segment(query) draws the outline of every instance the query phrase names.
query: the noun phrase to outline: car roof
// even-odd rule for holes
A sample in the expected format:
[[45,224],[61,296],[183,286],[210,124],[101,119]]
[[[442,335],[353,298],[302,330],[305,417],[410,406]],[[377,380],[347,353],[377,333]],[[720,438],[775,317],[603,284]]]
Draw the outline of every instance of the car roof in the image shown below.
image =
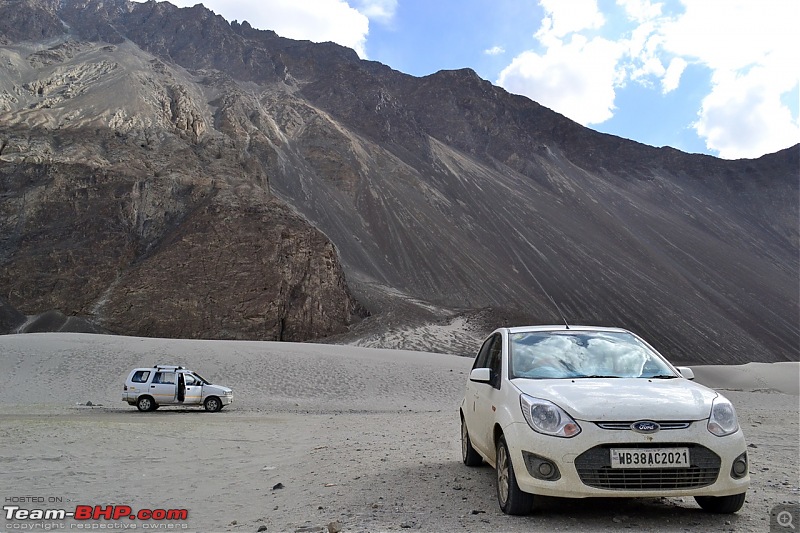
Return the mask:
[[585,332],[630,333],[629,331],[621,328],[596,326],[585,326],[579,325],[575,326],[571,325],[567,327],[564,325],[535,325],[531,326],[520,326],[505,328],[500,328],[506,330],[509,334],[531,332]]

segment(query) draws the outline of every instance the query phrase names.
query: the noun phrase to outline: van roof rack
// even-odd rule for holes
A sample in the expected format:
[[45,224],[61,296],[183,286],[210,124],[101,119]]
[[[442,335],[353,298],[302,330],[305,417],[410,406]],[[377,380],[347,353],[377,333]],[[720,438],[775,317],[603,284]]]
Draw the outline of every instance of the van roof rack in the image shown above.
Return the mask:
[[155,365],[152,367],[158,370],[180,370],[185,368],[182,366],[170,365]]

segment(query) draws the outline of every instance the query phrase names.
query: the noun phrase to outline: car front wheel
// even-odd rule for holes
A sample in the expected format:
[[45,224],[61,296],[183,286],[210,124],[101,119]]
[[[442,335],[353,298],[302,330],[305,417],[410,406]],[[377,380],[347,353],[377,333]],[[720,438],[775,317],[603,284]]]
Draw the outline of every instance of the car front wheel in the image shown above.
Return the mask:
[[483,461],[479,453],[472,447],[465,421],[462,416],[461,423],[461,434],[462,456],[463,463],[467,466],[480,466]]
[[746,493],[743,493],[734,495],[718,497],[706,496],[695,496],[695,500],[702,509],[708,512],[722,514],[731,514],[740,510],[745,502]]
[[206,399],[204,403],[205,410],[209,412],[216,412],[220,411],[222,407],[222,403],[219,398],[213,396]]
[[507,444],[504,438],[500,437],[497,446],[496,460],[497,494],[499,504],[502,511],[507,514],[512,515],[523,515],[530,512],[533,502],[533,495],[522,491],[518,486]]

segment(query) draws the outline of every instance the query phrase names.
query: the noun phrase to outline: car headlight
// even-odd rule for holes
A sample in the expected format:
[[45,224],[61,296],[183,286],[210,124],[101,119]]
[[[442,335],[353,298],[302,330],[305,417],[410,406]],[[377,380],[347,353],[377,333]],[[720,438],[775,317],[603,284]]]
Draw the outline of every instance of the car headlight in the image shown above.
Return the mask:
[[710,417],[707,426],[708,430],[713,434],[720,437],[729,435],[735,433],[739,428],[737,417],[733,406],[725,397],[719,396],[713,400]]
[[531,397],[525,394],[520,394],[520,404],[523,415],[530,427],[535,431],[543,434],[560,437],[567,438],[573,437],[581,432],[580,426],[576,423],[574,419],[561,408],[549,401]]

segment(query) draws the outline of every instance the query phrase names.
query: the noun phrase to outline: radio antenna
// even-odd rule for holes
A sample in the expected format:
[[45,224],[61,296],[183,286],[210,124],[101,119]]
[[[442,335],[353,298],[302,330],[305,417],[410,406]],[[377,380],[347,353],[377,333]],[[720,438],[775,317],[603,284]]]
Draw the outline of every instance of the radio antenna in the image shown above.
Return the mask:
[[554,298],[547,292],[539,281],[537,277],[531,273],[534,279],[539,287],[552,303],[556,309],[561,318],[565,325],[566,329],[570,329],[570,327],[565,316],[562,312],[560,308]]

